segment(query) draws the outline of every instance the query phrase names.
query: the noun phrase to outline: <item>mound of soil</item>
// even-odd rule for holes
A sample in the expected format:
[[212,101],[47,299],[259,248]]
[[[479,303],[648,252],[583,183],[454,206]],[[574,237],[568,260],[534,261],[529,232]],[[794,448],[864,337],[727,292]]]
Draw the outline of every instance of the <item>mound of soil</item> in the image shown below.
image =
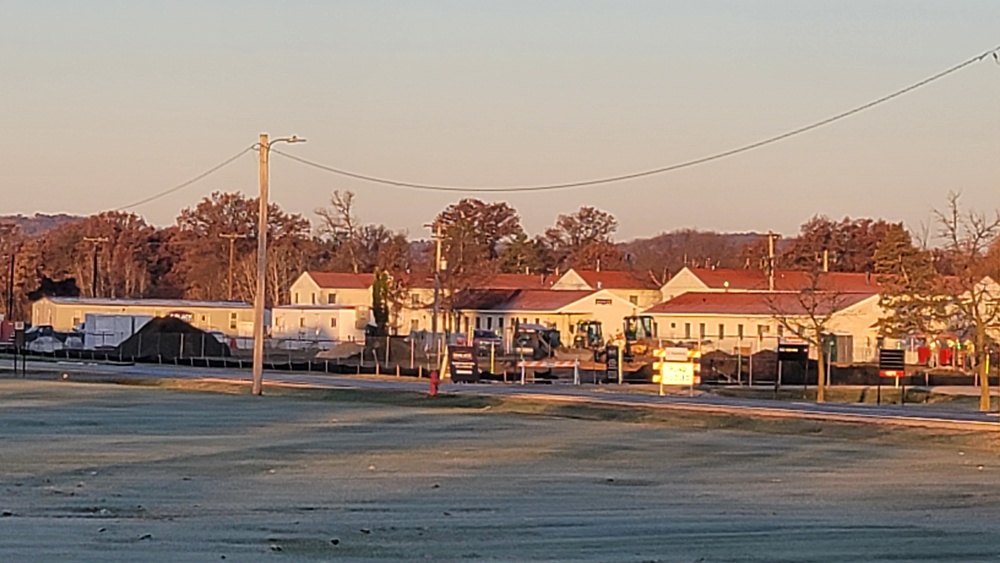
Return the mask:
[[150,321],[137,332],[119,345],[117,349],[122,357],[151,358],[159,357],[165,359],[197,357],[227,357],[231,354],[229,347],[214,336],[191,325],[183,320],[171,317],[157,317]]

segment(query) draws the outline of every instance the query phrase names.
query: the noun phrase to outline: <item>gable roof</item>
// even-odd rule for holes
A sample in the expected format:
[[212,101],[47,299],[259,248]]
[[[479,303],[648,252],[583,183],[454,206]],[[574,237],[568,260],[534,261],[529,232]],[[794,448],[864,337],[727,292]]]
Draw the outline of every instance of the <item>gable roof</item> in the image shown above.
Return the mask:
[[872,297],[874,294],[854,293],[819,293],[811,294],[767,292],[688,292],[647,309],[644,314],[683,315],[760,315],[764,316],[787,315],[792,316],[805,315],[812,311],[824,316],[847,308]]
[[[531,274],[517,274],[499,273],[488,277],[477,285],[476,290],[507,290],[530,289],[550,289],[554,280],[547,276]],[[433,289],[433,274],[424,276],[412,276],[409,281],[409,287],[415,289]]]
[[568,290],[562,291],[521,289],[523,290],[469,290],[456,297],[454,308],[461,310],[500,311],[518,311],[547,312],[556,311],[598,292],[587,290]]
[[318,286],[323,289],[370,289],[374,283],[374,274],[368,273],[350,273],[307,271],[306,274],[311,277]]
[[[710,289],[726,289],[746,291],[768,291],[768,277],[764,271],[752,269],[730,269],[686,268]],[[817,281],[818,289],[848,293],[863,293],[874,294],[880,291],[876,275],[862,273],[825,272],[820,274]],[[798,291],[812,287],[815,283],[810,272],[790,270],[775,270],[775,291]]]
[[565,273],[575,272],[592,290],[605,289],[657,290],[661,287],[650,278],[639,273],[630,271],[584,270],[574,268]]

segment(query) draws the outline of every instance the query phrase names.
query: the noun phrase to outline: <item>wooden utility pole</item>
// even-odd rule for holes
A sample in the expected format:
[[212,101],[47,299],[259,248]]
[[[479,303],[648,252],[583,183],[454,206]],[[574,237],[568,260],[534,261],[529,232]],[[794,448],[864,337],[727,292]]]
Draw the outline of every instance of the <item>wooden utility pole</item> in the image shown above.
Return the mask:
[[253,367],[252,394],[261,396],[262,392],[264,337],[264,319],[265,297],[267,228],[268,224],[269,159],[270,146],[267,134],[259,134],[259,203],[256,287],[254,299]]
[[82,241],[93,243],[92,268],[92,297],[95,298],[99,297],[98,292],[98,251],[101,244],[109,241],[108,237],[84,237]]
[[238,239],[246,239],[248,235],[233,233],[227,233],[218,235],[221,238],[229,240],[229,253],[228,276],[228,301],[233,301],[234,297],[233,275],[235,252],[235,241]]
[[265,326],[266,259],[268,220],[269,163],[269,154],[274,143],[283,142],[292,144],[306,141],[295,136],[277,139],[270,141],[267,134],[261,133],[257,146],[259,153],[259,211],[257,240],[258,244],[257,251],[256,289],[254,299],[253,361],[252,374],[252,394],[261,396],[263,381],[263,363]]

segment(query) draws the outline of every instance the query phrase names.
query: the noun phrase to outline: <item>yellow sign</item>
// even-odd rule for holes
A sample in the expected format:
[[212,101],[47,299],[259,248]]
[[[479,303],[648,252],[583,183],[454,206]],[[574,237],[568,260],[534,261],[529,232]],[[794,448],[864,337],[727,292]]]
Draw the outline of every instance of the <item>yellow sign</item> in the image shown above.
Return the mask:
[[694,364],[686,362],[664,362],[662,366],[660,373],[663,385],[691,386],[695,384],[695,375]]

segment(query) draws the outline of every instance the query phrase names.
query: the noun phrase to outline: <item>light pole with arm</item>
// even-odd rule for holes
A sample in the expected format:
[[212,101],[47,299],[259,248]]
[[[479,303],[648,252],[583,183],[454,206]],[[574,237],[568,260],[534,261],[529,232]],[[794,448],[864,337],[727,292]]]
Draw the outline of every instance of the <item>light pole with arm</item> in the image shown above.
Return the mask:
[[264,317],[266,284],[266,259],[268,220],[269,160],[269,154],[273,144],[283,142],[291,144],[306,141],[295,136],[276,139],[270,142],[267,134],[260,134],[257,147],[259,151],[259,211],[257,240],[258,244],[257,257],[256,289],[254,299],[254,315],[252,389],[253,395],[261,395],[263,390]]

